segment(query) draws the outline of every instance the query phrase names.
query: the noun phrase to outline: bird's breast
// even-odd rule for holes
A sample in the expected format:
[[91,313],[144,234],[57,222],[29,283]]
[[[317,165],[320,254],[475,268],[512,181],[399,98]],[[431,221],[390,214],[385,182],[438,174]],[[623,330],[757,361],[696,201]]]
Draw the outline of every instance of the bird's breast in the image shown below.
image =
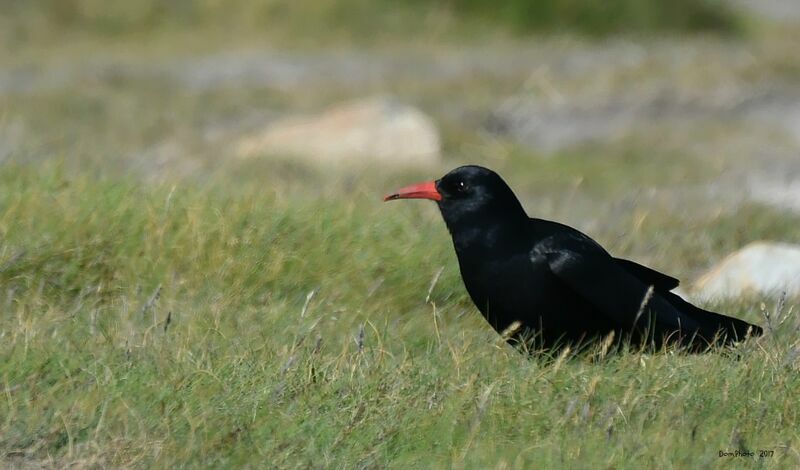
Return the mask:
[[459,259],[462,277],[466,288],[476,306],[495,329],[501,330],[515,321],[527,322],[537,316],[548,303],[548,299],[558,287],[553,276],[545,269],[541,269],[530,262],[525,255],[496,259],[483,259],[477,258]]

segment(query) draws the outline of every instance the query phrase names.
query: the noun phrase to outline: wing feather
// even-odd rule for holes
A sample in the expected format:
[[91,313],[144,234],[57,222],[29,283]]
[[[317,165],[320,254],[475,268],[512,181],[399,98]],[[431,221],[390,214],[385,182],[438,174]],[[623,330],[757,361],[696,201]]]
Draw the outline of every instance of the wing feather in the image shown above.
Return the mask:
[[551,237],[537,244],[531,253],[531,261],[536,262],[545,261],[551,272],[574,292],[592,304],[601,312],[621,327],[639,330],[650,328],[650,332],[656,334],[667,334],[677,331],[688,333],[698,332],[700,326],[693,318],[682,312],[666,300],[655,288],[650,288],[655,284],[644,281],[619,264],[617,260],[603,251],[595,249],[594,244],[574,235]]

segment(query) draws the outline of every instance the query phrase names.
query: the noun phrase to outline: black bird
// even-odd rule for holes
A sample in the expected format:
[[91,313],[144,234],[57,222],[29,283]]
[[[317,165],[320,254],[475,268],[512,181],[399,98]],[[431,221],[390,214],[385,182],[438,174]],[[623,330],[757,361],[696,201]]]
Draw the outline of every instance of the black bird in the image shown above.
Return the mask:
[[596,242],[576,229],[556,222],[528,217],[517,197],[497,173],[479,166],[463,166],[453,170],[438,180],[405,187],[385,197],[384,201],[417,198],[435,200],[452,237],[465,286],[473,302],[496,331],[507,336],[509,343],[545,350],[570,345],[585,345],[611,334],[618,341],[645,348],[659,348],[665,345],[676,345],[694,352],[701,352],[715,345],[724,345],[763,333],[762,329],[747,322],[698,308],[670,291],[679,285],[679,280],[632,261],[613,257]]

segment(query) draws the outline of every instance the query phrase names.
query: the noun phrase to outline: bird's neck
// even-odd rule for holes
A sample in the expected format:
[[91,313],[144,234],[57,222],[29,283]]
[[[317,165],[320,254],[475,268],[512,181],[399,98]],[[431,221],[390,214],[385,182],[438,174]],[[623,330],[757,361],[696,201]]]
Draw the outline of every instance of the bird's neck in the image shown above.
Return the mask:
[[528,218],[523,212],[521,216],[515,217],[483,217],[480,223],[456,224],[448,224],[456,252],[460,256],[464,255],[472,257],[496,256],[516,249],[520,242],[527,239],[525,234]]

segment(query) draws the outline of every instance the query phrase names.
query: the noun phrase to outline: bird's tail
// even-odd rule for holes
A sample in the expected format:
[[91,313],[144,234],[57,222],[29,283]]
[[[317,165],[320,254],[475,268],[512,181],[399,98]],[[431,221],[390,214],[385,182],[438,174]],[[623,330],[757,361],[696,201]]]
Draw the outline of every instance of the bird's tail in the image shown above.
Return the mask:
[[745,339],[749,336],[762,336],[763,330],[760,326],[749,323],[745,321],[702,309],[684,300],[676,294],[668,293],[667,298],[672,305],[698,321],[700,328],[697,334],[710,343],[723,344],[728,344]]

